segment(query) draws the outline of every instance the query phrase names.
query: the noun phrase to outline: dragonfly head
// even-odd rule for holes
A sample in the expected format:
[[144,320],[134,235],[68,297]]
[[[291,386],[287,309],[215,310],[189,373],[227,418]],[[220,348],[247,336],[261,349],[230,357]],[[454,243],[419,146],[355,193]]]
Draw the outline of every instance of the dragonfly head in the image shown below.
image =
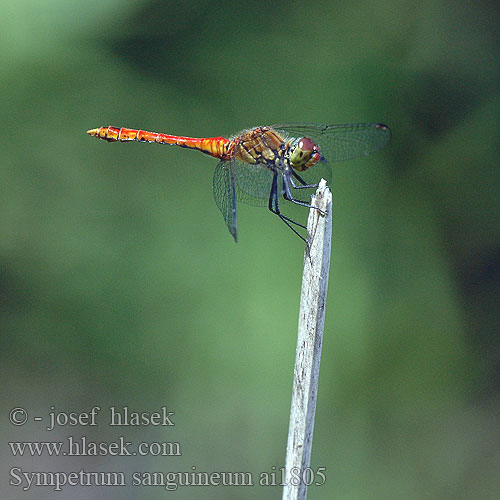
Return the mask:
[[296,139],[292,142],[290,149],[290,161],[293,168],[299,171],[305,171],[319,161],[321,157],[318,146],[310,138],[305,137]]

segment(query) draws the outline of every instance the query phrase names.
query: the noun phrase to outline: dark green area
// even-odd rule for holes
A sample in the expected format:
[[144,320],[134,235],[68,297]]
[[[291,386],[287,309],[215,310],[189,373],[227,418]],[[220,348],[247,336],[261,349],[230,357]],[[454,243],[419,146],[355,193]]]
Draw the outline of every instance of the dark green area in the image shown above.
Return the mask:
[[[51,488],[33,488],[26,492],[8,485],[9,469],[116,471],[249,471],[255,475],[284,465],[304,245],[267,209],[239,205],[239,242],[235,246],[210,193],[216,160],[186,149],[140,144],[109,144],[87,137],[85,130],[104,125],[125,126],[188,136],[226,136],[252,126],[284,122],[354,123],[383,121],[394,131],[390,148],[366,158],[333,165],[334,225],[332,264],[312,461],[313,468],[326,467],[327,484],[309,489],[311,499],[494,499],[500,486],[499,390],[500,186],[499,151],[500,121],[499,6],[494,2],[249,2],[219,2],[24,0],[4,8],[1,22],[0,114],[2,121],[0,255],[2,414],[2,498],[55,499]],[[183,457],[13,458],[5,442],[19,440],[58,440],[83,434],[94,440],[180,441]],[[98,428],[66,428],[49,432],[36,422],[15,428],[6,420],[9,410],[19,405],[45,418],[53,405],[58,411],[89,411],[94,404],[103,407]],[[175,413],[175,428],[118,429],[107,427],[105,410],[112,404],[150,412],[166,405]],[[279,487],[180,488],[175,494],[178,499],[280,499]],[[96,489],[95,499],[157,499],[172,494],[160,487]],[[66,488],[60,498],[90,498],[90,489]],[[306,211],[292,206],[287,213],[305,222]]]

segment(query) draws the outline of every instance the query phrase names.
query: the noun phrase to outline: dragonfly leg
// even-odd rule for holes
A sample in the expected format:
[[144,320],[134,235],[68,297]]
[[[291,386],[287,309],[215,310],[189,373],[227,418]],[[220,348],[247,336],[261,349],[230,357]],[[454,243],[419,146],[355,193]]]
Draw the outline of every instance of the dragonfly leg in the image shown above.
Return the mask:
[[293,188],[297,189],[312,188],[316,188],[320,185],[318,184],[307,184],[302,177],[300,177],[294,169],[290,169],[293,176],[294,177],[299,181],[301,185],[297,185],[294,183],[292,178],[289,179],[291,184]]
[[320,214],[324,216],[326,213],[317,207],[309,203],[302,200],[295,199],[291,193],[290,184],[291,184],[293,188],[308,187],[317,187],[312,185],[310,186],[307,185],[303,186],[296,186],[292,179],[288,175],[283,175],[283,182],[284,190],[283,197],[287,200],[299,205],[304,206],[308,208],[313,208],[319,211]]
[[302,228],[307,229],[305,226],[285,216],[280,212],[278,200],[277,179],[277,173],[274,173],[271,189],[268,206],[270,211],[276,215],[278,215],[283,222],[298,236],[307,244],[307,240],[291,225],[294,224]]

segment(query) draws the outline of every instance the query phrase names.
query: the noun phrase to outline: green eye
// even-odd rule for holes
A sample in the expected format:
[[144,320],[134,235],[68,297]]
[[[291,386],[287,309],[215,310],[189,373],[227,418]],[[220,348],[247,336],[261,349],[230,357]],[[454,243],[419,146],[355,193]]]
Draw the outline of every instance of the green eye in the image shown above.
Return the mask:
[[296,141],[296,145],[293,149],[290,156],[290,160],[293,166],[297,168],[302,166],[307,163],[310,159],[313,153],[315,144],[310,138],[302,138]]

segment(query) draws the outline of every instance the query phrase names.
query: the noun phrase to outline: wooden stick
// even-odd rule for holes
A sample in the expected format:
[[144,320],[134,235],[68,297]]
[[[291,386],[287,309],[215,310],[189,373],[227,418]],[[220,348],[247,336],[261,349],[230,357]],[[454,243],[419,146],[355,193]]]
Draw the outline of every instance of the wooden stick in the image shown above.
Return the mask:
[[316,471],[309,471],[317,395],[327,291],[330,262],[332,219],[332,195],[324,180],[322,180],[311,203],[321,209],[324,215],[315,209],[310,209],[308,221],[308,247],[305,254],[300,306],[298,335],[288,439],[285,469],[285,482],[282,500],[305,500],[307,496],[307,484],[311,481],[321,483],[325,479],[316,475]]

